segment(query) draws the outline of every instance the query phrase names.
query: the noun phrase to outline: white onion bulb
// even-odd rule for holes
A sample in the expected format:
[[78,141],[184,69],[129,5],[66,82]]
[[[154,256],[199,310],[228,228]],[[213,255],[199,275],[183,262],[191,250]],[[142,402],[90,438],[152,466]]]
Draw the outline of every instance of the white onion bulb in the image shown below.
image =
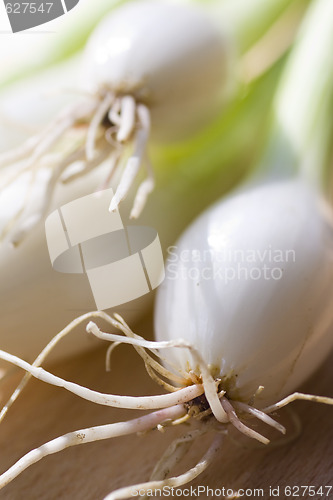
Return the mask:
[[[317,368],[333,344],[331,330],[333,319],[333,241],[332,218],[314,192],[299,179],[265,184],[240,191],[209,209],[191,225],[170,253],[166,266],[168,276],[158,292],[155,320],[156,337],[157,341],[184,338],[199,350],[215,377],[220,379],[230,398],[244,401],[250,400],[260,385],[265,387],[255,402],[262,406],[275,401],[294,390]],[[184,370],[196,369],[187,352],[174,349],[170,354]]]
[[111,90],[115,96],[132,95],[137,103],[144,102],[150,110],[152,125],[152,135],[164,141],[169,139],[178,140],[198,129],[219,110],[226,90],[231,52],[229,42],[214,23],[202,9],[193,5],[181,5],[165,1],[149,1],[130,2],[106,17],[90,38],[83,58],[84,66],[82,83],[89,91],[96,95],[104,90]]

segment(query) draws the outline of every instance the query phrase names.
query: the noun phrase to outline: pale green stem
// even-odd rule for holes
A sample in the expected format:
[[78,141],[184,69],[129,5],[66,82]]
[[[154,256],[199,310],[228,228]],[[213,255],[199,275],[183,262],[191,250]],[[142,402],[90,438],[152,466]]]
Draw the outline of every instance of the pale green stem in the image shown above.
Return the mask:
[[332,120],[333,76],[333,59],[332,55],[333,39],[333,0],[317,0],[311,7],[303,25],[296,45],[289,62],[276,98],[275,109],[277,123],[282,133],[286,137],[299,165],[300,172],[313,182],[321,184],[329,147],[330,127]]
[[260,177],[263,173],[270,177],[293,174],[303,176],[313,184],[319,187],[323,184],[323,179],[330,147],[331,128],[333,123],[332,116],[333,88],[333,60],[332,56],[333,38],[333,0],[317,0],[309,9],[279,86],[274,103],[274,123],[270,141],[257,172]]
[[[291,4],[293,0],[214,0],[209,2],[203,1],[204,5],[208,7],[221,27],[227,29],[236,42],[238,52],[243,53],[246,51],[259,40]],[[303,0],[306,5],[308,0]]]

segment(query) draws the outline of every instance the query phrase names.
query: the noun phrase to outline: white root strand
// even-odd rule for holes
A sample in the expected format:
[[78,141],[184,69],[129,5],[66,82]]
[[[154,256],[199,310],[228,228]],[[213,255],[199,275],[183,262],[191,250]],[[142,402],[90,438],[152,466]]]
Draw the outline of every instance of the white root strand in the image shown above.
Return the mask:
[[96,190],[96,192],[102,191],[109,188],[113,177],[117,169],[119,162],[120,158],[120,154],[117,150],[109,157],[108,161],[109,165],[108,164],[108,169],[109,171],[107,176]]
[[[155,184],[153,171],[146,153],[146,149],[151,127],[149,109],[143,104],[136,104],[134,96],[128,95],[117,98],[113,93],[109,92],[103,95],[71,107],[60,114],[40,133],[31,138],[19,148],[0,156],[0,166],[14,165],[16,171],[6,180],[5,187],[11,184],[21,175],[25,172],[39,169],[44,158],[49,152],[60,140],[69,129],[84,125],[84,136],[81,132],[81,143],[60,163],[62,176],[54,174],[42,201],[42,208],[20,224],[12,239],[14,245],[18,244],[27,234],[45,215],[57,183],[59,179],[66,183],[85,175],[106,159],[114,149],[117,153],[110,159],[110,172],[101,189],[106,188],[119,164],[121,154],[124,149],[124,142],[134,146],[132,155],[128,158],[119,183],[110,205],[109,211],[115,211],[119,204],[127,195],[139,171],[144,159],[147,170],[147,177],[138,187],[131,212],[130,217],[137,218],[141,213],[145,205],[148,195],[153,191]],[[114,126],[102,136],[101,125],[106,114]],[[63,173],[65,165],[68,166],[82,158],[82,166],[78,169]],[[101,152],[102,156],[95,154],[100,152],[99,144],[102,139],[107,142],[107,148],[103,148]],[[13,226],[17,219],[24,214],[22,209],[10,223]],[[111,137],[111,132],[115,132],[115,139]],[[83,150],[85,158],[82,157]]]
[[258,410],[258,409],[241,402],[233,401],[232,400],[232,405],[234,408],[254,416],[268,425],[269,425],[277,430],[283,434],[287,433],[286,432],[286,428],[282,425],[277,422],[262,411]]
[[118,127],[120,127],[121,123],[121,118],[119,114],[121,107],[121,103],[119,98],[115,98],[115,100],[109,111],[108,116],[108,118],[110,122]]
[[[61,165],[64,165],[65,167],[64,173],[62,175],[60,181],[65,184],[76,178],[75,175],[79,174],[85,166],[85,151],[84,147],[80,147],[72,152],[71,154],[62,160]],[[75,172],[70,173],[73,169],[72,165],[77,163],[80,162],[80,167],[75,169]]]
[[84,161],[80,167],[77,171],[71,173],[67,173],[67,175],[62,177],[61,181],[63,184],[67,184],[87,174],[103,163],[108,158],[109,154],[108,148],[104,148],[99,151],[99,154],[90,161]]
[[[187,348],[191,353],[195,363],[199,368],[203,383],[205,395],[213,414],[218,421],[222,423],[226,423],[230,420],[220,403],[219,397],[216,391],[216,384],[209,370],[200,353],[189,343],[181,339],[162,342],[153,341],[149,343],[143,339],[142,346],[152,350],[157,349],[161,349],[171,347],[183,348]],[[124,327],[126,329],[130,330],[122,318],[115,314],[115,316]],[[121,327],[109,317],[105,317],[106,320],[118,328]]]
[[265,408],[262,411],[266,413],[270,413],[279,409],[293,402],[298,400],[309,401],[322,404],[333,405],[333,398],[326,397],[307,394],[303,393],[296,392],[279,401],[279,402]]
[[[187,385],[188,379],[185,375],[181,377],[171,372],[161,365],[144,351],[145,348],[151,351],[156,355],[157,343],[160,349],[171,347],[168,342],[158,343],[155,341],[147,341],[142,337],[133,333],[128,326],[120,316],[116,315],[121,321],[117,321],[107,315],[103,318],[116,328],[121,330],[125,335],[126,337],[103,332],[99,329],[95,323],[91,322],[87,325],[87,331],[91,333],[100,339],[113,342],[118,342],[130,344],[135,348],[146,364],[148,364],[161,375],[178,384],[181,386]],[[126,338],[129,339],[125,341],[120,340]]]
[[[148,354],[143,347],[136,345],[130,342],[143,360],[145,365],[146,370],[151,379],[164,388],[167,392],[173,392],[179,389],[179,386],[183,387],[188,385],[188,379],[185,377],[180,377],[169,371]],[[107,355],[107,371],[109,371],[108,364],[110,360],[110,356],[113,350],[113,346],[117,346],[123,342],[114,341],[113,334],[102,332],[95,323],[91,322],[87,327],[87,331],[93,334],[97,337],[101,339],[115,342],[109,347]],[[117,315],[119,322],[108,316],[111,324],[122,331],[126,337],[132,338],[140,341],[140,343],[145,342],[145,339],[134,333],[132,331],[121,317]],[[172,385],[161,379],[158,375],[160,375],[178,385]],[[154,348],[153,353],[158,357],[158,352]]]
[[155,186],[155,182],[153,177],[149,177],[142,182],[139,187],[136,194],[130,214],[130,219],[135,219],[139,217],[146,203],[149,194],[153,191]]
[[195,361],[199,366],[202,380],[205,391],[205,395],[213,414],[218,421],[222,423],[226,423],[229,421],[229,417],[227,413],[221,404],[218,395],[216,391],[216,385],[214,380],[210,372],[208,367],[204,361],[201,355],[193,346],[189,346],[189,349]]
[[[181,340],[177,341],[163,341],[159,342],[155,341],[149,341],[142,338],[125,337],[121,335],[114,334],[102,332],[97,326],[94,322],[90,321],[86,328],[87,332],[91,333],[99,339],[128,344],[145,348],[149,350],[162,349],[173,347],[176,347],[176,342],[179,347],[189,348],[185,342]],[[116,326],[116,324],[113,325]]]
[[[109,317],[113,322],[116,320],[115,326],[123,332],[126,336],[134,338],[140,338],[144,340],[144,338],[134,333],[129,327],[126,323],[124,319],[118,314],[114,313],[114,319]],[[182,375],[177,379],[175,378],[171,379],[175,381],[178,380],[179,385],[184,385],[184,380],[187,381],[188,379],[188,373],[175,366],[175,365],[164,358],[162,356],[157,349],[151,349],[151,352],[157,357],[168,364],[174,371]],[[165,373],[170,373],[169,370],[165,369]],[[174,377],[178,377],[177,376],[173,374]]]
[[154,468],[152,473],[150,477],[150,481],[162,480],[166,479],[170,472],[182,459],[186,454],[191,446],[194,440],[206,432],[206,429],[196,429],[198,430],[193,430],[187,433],[181,437],[176,439],[170,444],[157,463]]
[[145,364],[145,368],[148,374],[152,380],[162,387],[168,392],[174,392],[178,390],[178,387],[172,385],[165,381],[160,377],[158,375],[152,368],[150,364]]
[[132,156],[128,160],[120,181],[116,191],[111,201],[109,209],[110,212],[116,211],[120,202],[127,196],[128,192],[131,187],[138,172],[141,164],[141,158],[137,156]]
[[0,476],[0,488],[5,486],[30,466],[39,461],[46,456],[60,452],[69,447],[82,444],[126,435],[139,432],[144,432],[152,429],[167,420],[173,420],[182,416],[185,412],[185,408],[181,405],[177,405],[172,407],[155,412],[133,420],[82,429],[77,431],[68,433],[52,440],[33,450],[28,453],[19,460],[10,468]]
[[[145,154],[145,164],[147,171],[148,176],[139,186],[134,200],[132,210],[131,208],[130,218],[134,219],[139,217],[146,203],[146,201],[149,195],[153,190],[155,186],[154,172],[147,154]],[[150,113],[147,107],[141,104],[139,104],[137,110],[139,121],[142,127],[146,132],[149,138],[151,126]]]
[[209,449],[202,459],[192,468],[183,474],[161,481],[153,481],[139,484],[119,489],[106,496],[104,500],[118,500],[128,498],[132,498],[134,491],[143,490],[154,490],[161,489],[166,486],[175,488],[183,486],[194,479],[207,469],[208,466],[213,462],[221,447],[222,441],[222,435],[217,435]]
[[31,137],[24,142],[21,146],[0,155],[0,168],[2,168],[20,161],[30,154],[34,154],[34,152],[39,145],[53,132],[59,128],[59,123],[63,123],[69,117],[75,117],[78,109],[77,105],[74,107],[72,106],[59,115],[53,120],[49,124],[42,132]]
[[149,111],[145,106],[141,105],[137,109],[139,116],[144,116],[140,120],[141,126],[136,134],[134,151],[132,155],[128,160],[118,186],[116,191],[111,201],[109,208],[110,212],[116,210],[119,204],[127,195],[137,175],[146,152],[146,148],[150,133],[150,122]]
[[128,160],[115,193],[111,201],[109,209],[110,212],[117,210],[118,206],[121,201],[125,199],[137,175],[141,165],[143,152],[142,150],[144,146],[146,141],[146,137],[143,131],[139,131],[136,136],[137,144],[136,150],[135,150],[133,155]]
[[121,99],[120,122],[119,127],[117,135],[117,141],[121,143],[127,141],[130,137],[133,132],[135,126],[136,114],[136,105],[135,100],[132,96],[128,95],[129,96],[125,96]]
[[135,397],[133,396],[124,396],[101,393],[65,380],[48,372],[40,367],[35,367],[19,358],[9,354],[4,351],[0,350],[0,358],[13,364],[25,370],[38,379],[55,386],[61,387],[77,395],[83,399],[102,405],[127,409],[133,409],[150,410],[164,408],[179,404],[185,403],[203,394],[204,390],[203,386],[199,385],[194,385],[180,389],[174,393],[152,396]]
[[66,166],[62,164],[53,170],[52,174],[47,182],[40,200],[39,203],[39,208],[32,213],[29,217],[24,220],[13,233],[11,237],[11,242],[13,246],[19,245],[31,229],[34,227],[46,216],[51,203],[52,194],[61,175]]
[[149,195],[155,188],[155,183],[154,172],[148,156],[146,153],[144,160],[145,165],[147,169],[147,178],[139,185],[133,204],[130,214],[130,218],[134,219],[139,217],[146,203],[146,201]]
[[[75,126],[82,119],[88,119],[90,115],[94,112],[97,104],[94,102],[89,101],[78,105],[72,106],[59,115],[39,134],[31,138],[21,147],[0,156],[0,167],[11,165],[15,171],[13,175],[6,179],[3,188],[7,187],[14,182],[19,176],[28,171],[32,171],[33,177],[31,183],[34,179],[36,175],[36,171],[41,167],[42,161],[51,149],[58,142],[68,129]],[[17,245],[26,235],[45,215],[49,205],[54,190],[60,176],[59,172],[64,171],[67,160],[67,158],[57,166],[52,174],[41,201],[41,208],[20,224],[11,239],[13,245]],[[19,218],[24,214],[25,206],[9,221],[8,226],[14,226]],[[25,205],[29,197],[29,193],[31,190],[31,184],[26,198]],[[7,234],[8,230],[6,229],[0,238],[2,238]]]
[[[15,225],[21,218],[25,211],[25,205],[28,201],[31,195],[32,190],[34,181],[36,176],[36,171],[34,170],[30,172],[30,179],[26,191],[23,202],[21,206],[11,217],[7,222],[4,227],[0,235],[0,243],[5,239]],[[16,174],[12,177],[16,178]],[[1,192],[2,187],[0,187]]]
[[0,159],[0,169],[12,164],[20,161],[24,159],[29,154],[33,151],[38,144],[40,140],[40,136],[33,136],[26,141],[23,145],[13,150],[1,154]]
[[0,155],[0,168],[5,166],[12,165],[26,158],[26,156],[31,155],[27,163],[26,161],[24,167],[25,169],[27,164],[31,165],[53,146],[61,136],[70,126],[75,124],[79,120],[89,117],[89,115],[95,111],[96,103],[92,101],[88,102],[77,104],[68,108],[54,119],[42,132],[30,138],[20,147],[6,153]]
[[[99,312],[89,312],[77,318],[70,323],[54,337],[51,340],[41,352],[35,360],[31,366],[37,367],[41,365],[50,353],[55,347],[58,343],[78,326],[92,317],[100,316]],[[32,376],[28,371],[24,376],[19,384],[5,405],[0,413],[0,424],[11,405],[13,404],[28,382]],[[103,315],[106,313],[102,313]]]
[[110,372],[111,370],[111,358],[113,351],[122,343],[118,342],[115,342],[109,346],[106,353],[105,368],[107,372]]
[[224,409],[221,405],[219,398],[216,391],[216,385],[214,380],[210,373],[209,369],[198,351],[189,343],[181,339],[161,342],[151,341],[147,341],[143,339],[136,339],[123,337],[118,335],[109,334],[105,334],[99,330],[97,326],[92,322],[90,322],[87,327],[87,331],[90,331],[100,338],[109,339],[110,341],[112,335],[112,340],[118,342],[118,341],[140,346],[149,349],[182,348],[187,348],[193,356],[195,363],[199,366],[204,388],[205,395],[214,415],[219,422],[224,423],[228,422],[229,419]]
[[95,146],[98,129],[104,117],[108,111],[114,99],[113,95],[108,93],[102,101],[97,108],[95,113],[92,118],[88,129],[86,143],[86,156],[88,161],[90,161],[94,158],[95,150]]
[[270,443],[270,448],[276,448],[281,446],[285,446],[290,443],[294,441],[301,435],[302,429],[302,425],[301,420],[297,413],[291,408],[287,407],[286,409],[290,416],[293,426],[292,430],[289,429],[287,434],[281,438],[275,440]]
[[74,123],[74,117],[68,116],[63,119],[45,138],[45,139],[38,144],[33,153],[31,157],[27,163],[29,166],[33,166],[41,157],[44,153],[48,152],[51,148],[60,138]]
[[269,444],[270,441],[266,438],[252,429],[248,427],[240,421],[231,403],[230,403],[225,397],[221,399],[221,405],[223,405],[224,409],[229,417],[230,423],[242,433],[247,436],[256,440],[266,445]]

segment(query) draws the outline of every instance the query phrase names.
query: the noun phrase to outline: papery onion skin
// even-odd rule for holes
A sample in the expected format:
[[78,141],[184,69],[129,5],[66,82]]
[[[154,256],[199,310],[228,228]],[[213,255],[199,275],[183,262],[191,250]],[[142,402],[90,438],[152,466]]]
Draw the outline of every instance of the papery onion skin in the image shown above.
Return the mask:
[[[260,406],[264,406],[295,390],[321,363],[333,345],[332,326],[333,318],[333,230],[331,214],[316,193],[300,179],[265,184],[241,190],[209,209],[190,226],[180,239],[166,264],[167,276],[158,293],[155,318],[156,340],[184,338],[198,348],[216,378],[221,378],[229,397],[247,402],[261,385],[265,388],[255,401]],[[195,368],[188,353],[176,351],[168,354],[185,369]],[[263,265],[272,268],[280,268],[281,272],[275,271],[275,276],[281,279],[265,279]],[[196,262],[197,258],[211,253],[215,256],[215,277],[212,262]],[[218,274],[227,272],[227,268],[234,269],[236,277],[227,281]],[[275,250],[283,252],[282,262],[269,262]],[[187,258],[187,250],[194,251],[192,262],[181,262],[180,256]],[[257,252],[256,262],[250,262],[251,250]],[[238,264],[241,259],[240,266],[245,269],[238,272]],[[258,272],[254,268],[262,269],[260,279]]]

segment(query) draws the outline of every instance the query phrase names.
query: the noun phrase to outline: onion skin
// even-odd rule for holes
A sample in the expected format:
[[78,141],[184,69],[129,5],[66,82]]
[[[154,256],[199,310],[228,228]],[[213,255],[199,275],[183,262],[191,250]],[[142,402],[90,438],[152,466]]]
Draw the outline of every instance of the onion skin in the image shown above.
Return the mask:
[[[241,190],[209,209],[193,223],[180,239],[167,264],[167,277],[158,292],[155,319],[156,341],[183,338],[198,348],[216,378],[221,378],[230,398],[248,402],[260,385],[266,387],[256,399],[256,404],[263,406],[274,402],[293,391],[320,365],[332,346],[333,300],[333,239],[332,218],[315,192],[302,181],[297,179],[265,184]],[[227,267],[236,269],[237,261],[232,260],[240,249],[245,256],[248,249],[262,253],[268,249],[294,252],[288,262],[270,262],[268,256],[256,262],[239,262],[249,272],[255,267],[269,266],[281,268],[282,279],[265,279],[263,273],[259,279],[246,279],[245,271],[227,283],[222,279],[202,279],[203,268],[213,268],[212,262],[180,262],[183,250],[198,250],[201,255],[211,251],[216,256],[215,269],[225,272]],[[194,368],[187,353],[177,351],[169,354],[182,368]],[[200,279],[186,277],[190,268],[194,268]],[[224,255],[222,262],[218,257]]]

